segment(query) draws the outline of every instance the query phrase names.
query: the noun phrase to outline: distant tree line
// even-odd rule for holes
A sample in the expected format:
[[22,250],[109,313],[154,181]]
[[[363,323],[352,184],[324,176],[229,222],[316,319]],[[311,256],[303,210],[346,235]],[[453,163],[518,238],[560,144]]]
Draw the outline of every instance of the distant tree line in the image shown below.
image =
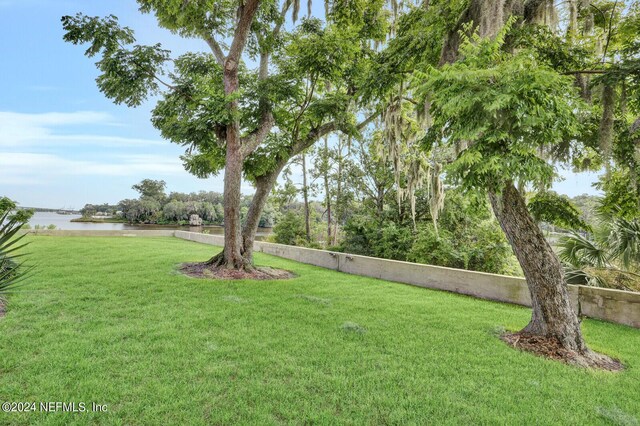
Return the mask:
[[[96,216],[110,216],[117,219],[122,219],[129,223],[144,224],[173,224],[188,225],[195,214],[205,225],[223,225],[224,209],[222,194],[214,191],[204,191],[188,193],[172,192],[166,194],[166,182],[162,180],[145,179],[139,183],[131,187],[141,195],[135,199],[123,199],[117,205],[103,204],[86,204],[81,210],[82,217],[89,218]],[[274,207],[268,204],[260,218],[259,227],[272,227],[276,220]],[[245,217],[251,200],[251,196],[243,196],[241,206],[243,219]]]

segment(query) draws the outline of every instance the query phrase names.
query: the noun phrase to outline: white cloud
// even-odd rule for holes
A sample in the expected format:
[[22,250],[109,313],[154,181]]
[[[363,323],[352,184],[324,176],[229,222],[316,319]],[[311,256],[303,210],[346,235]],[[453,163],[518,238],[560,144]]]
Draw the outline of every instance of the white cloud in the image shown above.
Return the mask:
[[66,159],[57,155],[34,153],[3,153],[0,157],[0,184],[35,184],[47,182],[57,177],[78,175],[91,176],[132,176],[144,174],[173,175],[186,174],[178,158],[155,155],[138,155],[113,157],[111,161],[101,162],[95,161]]
[[112,116],[106,113],[91,111],[81,111],[69,113],[63,113],[53,112],[37,114],[29,114],[4,111],[0,111],[0,148],[9,148],[35,146],[67,146],[71,145],[132,146],[160,145],[166,143],[159,140],[155,140],[107,135],[84,134],[60,132],[60,130],[73,126],[87,125],[102,126],[118,126]]

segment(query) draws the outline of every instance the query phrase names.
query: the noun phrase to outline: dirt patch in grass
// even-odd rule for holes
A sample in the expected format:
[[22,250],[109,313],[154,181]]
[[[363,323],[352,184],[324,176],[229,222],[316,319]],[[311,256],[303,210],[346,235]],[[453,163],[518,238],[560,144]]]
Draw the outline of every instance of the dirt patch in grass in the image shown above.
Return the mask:
[[5,302],[4,303],[1,299],[0,301],[0,318],[4,317],[6,313],[6,309]]
[[193,278],[208,279],[237,280],[267,280],[288,279],[293,278],[297,275],[289,271],[267,267],[256,267],[251,270],[237,270],[218,267],[213,267],[207,263],[200,262],[196,263],[184,263],[179,266],[179,271],[184,274]]
[[563,362],[568,364],[586,368],[590,368],[614,372],[623,370],[624,366],[620,361],[599,353],[591,351],[587,354],[583,354],[563,348],[558,339],[554,337],[547,337],[519,332],[521,333],[504,333],[500,337],[505,343],[514,348],[535,354],[535,355]]

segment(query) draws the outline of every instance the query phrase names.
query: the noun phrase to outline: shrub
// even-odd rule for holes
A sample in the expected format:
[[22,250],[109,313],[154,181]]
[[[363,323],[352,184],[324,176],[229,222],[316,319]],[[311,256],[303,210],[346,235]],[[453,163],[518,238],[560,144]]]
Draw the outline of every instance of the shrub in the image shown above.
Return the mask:
[[353,215],[346,223],[343,228],[344,236],[338,251],[355,254],[370,256],[374,256],[373,248],[377,243],[376,234],[381,225],[369,217],[362,215]]
[[514,274],[512,261],[515,257],[510,246],[497,222],[493,220],[487,220],[478,224],[471,229],[469,236],[473,238],[466,246],[466,269],[491,273],[507,274],[512,275]]
[[273,240],[275,243],[291,245],[300,245],[304,246],[306,242],[305,235],[304,217],[299,213],[293,211],[289,211],[280,219],[273,229]]
[[18,254],[18,250],[25,247],[28,243],[22,243],[21,241],[26,234],[18,235],[18,231],[25,225],[34,212],[31,211],[19,210],[14,213],[16,206],[15,202],[3,196],[0,200],[0,308],[6,301],[6,297],[20,282],[25,276],[29,269],[25,267],[24,263],[20,261],[24,254],[22,253]]
[[466,269],[466,263],[464,254],[459,251],[454,247],[452,235],[447,230],[440,230],[437,236],[433,224],[425,224],[427,225],[421,226],[414,242],[408,253],[407,260],[413,262],[456,268]]

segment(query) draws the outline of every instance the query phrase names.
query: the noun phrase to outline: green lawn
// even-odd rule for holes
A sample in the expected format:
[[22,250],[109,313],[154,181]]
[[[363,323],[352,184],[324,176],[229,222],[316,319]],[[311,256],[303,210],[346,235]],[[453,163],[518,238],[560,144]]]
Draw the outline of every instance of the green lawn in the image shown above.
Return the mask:
[[25,292],[12,296],[7,316],[0,320],[0,401],[94,402],[108,405],[108,413],[0,413],[0,424],[239,424],[612,424],[637,425],[640,421],[640,330],[591,320],[582,323],[590,347],[621,359],[629,368],[621,373],[587,371],[514,351],[494,336],[502,327],[517,329],[527,324],[529,309],[349,275],[257,254],[257,262],[294,271],[300,276],[289,281],[207,281],[188,278],[174,272],[178,262],[206,260],[216,248],[172,238],[67,238],[34,236],[30,250],[40,266]]

